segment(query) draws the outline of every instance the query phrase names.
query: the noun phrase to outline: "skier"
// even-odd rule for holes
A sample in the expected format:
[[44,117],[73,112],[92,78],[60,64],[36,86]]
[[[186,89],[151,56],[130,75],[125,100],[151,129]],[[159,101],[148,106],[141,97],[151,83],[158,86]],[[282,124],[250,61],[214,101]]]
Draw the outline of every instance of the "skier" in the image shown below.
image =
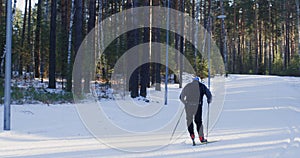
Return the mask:
[[199,137],[200,142],[203,143],[207,143],[207,139],[204,138],[203,128],[202,119],[202,114],[203,96],[206,95],[208,105],[212,101],[212,97],[211,93],[207,87],[199,81],[199,77],[195,77],[192,82],[187,84],[183,89],[180,95],[180,99],[183,103],[185,105],[186,119],[187,123],[188,131],[193,142],[193,145],[196,145],[194,140],[195,138],[193,122],[193,117],[194,119]]

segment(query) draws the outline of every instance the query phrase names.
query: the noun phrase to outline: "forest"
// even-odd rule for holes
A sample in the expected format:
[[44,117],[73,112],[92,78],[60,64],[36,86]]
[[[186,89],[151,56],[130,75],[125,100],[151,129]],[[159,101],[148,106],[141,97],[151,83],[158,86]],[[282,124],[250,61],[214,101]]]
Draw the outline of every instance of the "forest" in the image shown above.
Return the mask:
[[[14,77],[19,77],[28,72],[31,78],[44,79],[49,79],[48,88],[56,88],[56,80],[66,80],[67,84],[62,88],[71,91],[72,70],[75,56],[85,36],[99,23],[115,14],[131,8],[145,6],[155,6],[168,7],[185,13],[198,21],[205,29],[210,30],[212,38],[219,48],[225,64],[227,73],[232,74],[246,74],[279,75],[300,76],[300,51],[299,0],[181,0],[170,1],[164,0],[40,0],[35,4],[29,0],[25,0],[24,12],[14,6],[20,0],[13,0],[12,67]],[[104,53],[97,65],[97,73],[103,81],[108,81],[114,65],[120,56],[127,50],[138,44],[150,41],[148,40],[166,43],[166,31],[153,28],[145,28],[128,32],[112,42],[110,46],[104,50],[111,53]],[[207,77],[208,63],[199,55],[194,55],[194,46],[176,33],[169,32],[169,45],[180,51],[192,63],[198,74],[203,78]],[[0,76],[4,76],[6,20],[6,0],[0,0],[0,55],[1,59]],[[155,83],[160,83],[162,79],[160,75],[165,73],[165,66],[158,64],[149,64],[141,68],[143,72],[147,71],[144,84]],[[120,28],[118,27],[112,28],[111,33]],[[192,36],[194,30],[189,30]],[[220,14],[227,17],[220,18]]]

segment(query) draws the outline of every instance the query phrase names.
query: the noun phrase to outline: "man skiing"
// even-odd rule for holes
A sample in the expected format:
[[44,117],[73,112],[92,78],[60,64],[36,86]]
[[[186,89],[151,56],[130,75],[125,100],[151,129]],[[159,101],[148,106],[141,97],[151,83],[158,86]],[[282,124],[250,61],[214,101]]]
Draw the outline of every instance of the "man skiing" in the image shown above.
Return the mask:
[[199,137],[200,142],[203,143],[207,143],[207,141],[204,137],[202,119],[202,114],[203,96],[206,95],[207,101],[209,105],[212,101],[212,97],[211,93],[207,87],[199,81],[199,77],[195,77],[192,82],[188,83],[183,89],[180,95],[180,99],[183,103],[185,105],[186,119],[187,123],[188,131],[193,142],[193,145],[196,145],[194,140],[195,138],[193,122],[193,118],[194,119]]

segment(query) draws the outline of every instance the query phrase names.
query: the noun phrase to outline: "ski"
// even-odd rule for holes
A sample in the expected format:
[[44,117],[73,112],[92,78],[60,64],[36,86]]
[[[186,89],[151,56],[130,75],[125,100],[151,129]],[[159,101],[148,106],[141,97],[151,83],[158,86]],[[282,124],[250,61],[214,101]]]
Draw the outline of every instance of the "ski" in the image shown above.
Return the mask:
[[219,141],[208,141],[206,142],[205,142],[197,144],[194,145],[194,142],[193,145],[193,146],[197,146],[209,144],[214,143]]
[[[195,143],[195,141],[192,141],[192,146],[199,146],[213,143],[217,142],[219,141],[211,141],[200,143]],[[189,144],[188,142],[187,144]]]

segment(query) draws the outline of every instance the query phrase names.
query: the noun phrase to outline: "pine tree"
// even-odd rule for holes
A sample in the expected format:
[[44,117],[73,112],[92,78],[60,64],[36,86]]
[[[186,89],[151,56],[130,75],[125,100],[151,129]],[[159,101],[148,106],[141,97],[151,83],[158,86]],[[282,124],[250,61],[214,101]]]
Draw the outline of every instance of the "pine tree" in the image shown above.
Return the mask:
[[[25,0],[25,4],[24,15],[23,21],[22,34],[21,41],[21,45],[24,51],[27,48],[24,48],[25,34],[26,29],[27,17],[27,8],[28,0]],[[24,55],[25,54],[21,53],[19,55],[19,75],[22,75],[23,69],[23,59]]]
[[57,6],[57,2],[56,0],[52,0],[51,3],[51,16],[50,33],[50,44],[49,61],[49,81],[48,88],[50,88],[55,89],[56,87],[56,26]]
[[[57,60],[58,64],[57,65],[57,69],[62,79],[62,80],[66,78],[67,74],[67,61],[68,43],[68,24],[69,26],[68,19],[68,0],[61,0],[59,8],[60,12],[60,17],[61,21],[59,26],[58,29],[58,38],[57,43],[58,41],[57,57],[58,55]],[[62,82],[62,86],[64,89],[64,82]]]
[[[81,44],[82,40],[83,22],[83,16],[82,9],[83,5],[82,0],[76,0],[74,1],[75,7],[74,24],[75,28],[74,29],[74,49],[76,58],[82,59],[81,54],[79,53],[77,53]],[[73,69],[74,89],[76,93],[75,96],[80,96],[82,93],[82,87],[81,83],[82,75],[82,66],[81,68],[82,63],[80,63],[81,61],[79,60],[78,64],[74,65]]]
[[[148,63],[141,65],[141,69],[140,73],[141,79],[140,78],[141,84],[140,95],[144,97],[148,96],[147,95],[147,87],[149,83],[150,78],[149,69],[150,64]],[[149,43],[150,39],[150,28],[144,28],[143,31],[143,43]],[[150,49],[149,44],[146,48],[145,46],[143,52],[142,57],[143,61],[147,61],[149,62],[150,53],[149,51]],[[150,1],[148,0],[144,0],[144,6],[148,6],[150,5]],[[145,18],[145,24],[146,23],[151,23],[146,21],[147,20],[151,19],[149,18],[150,19]],[[146,10],[144,11],[148,13],[151,10]]]
[[[27,63],[26,68],[27,66],[27,72],[33,71],[31,70],[33,69],[32,65],[34,65],[34,61],[31,61],[32,57],[33,58],[31,54],[33,53],[31,53],[32,51],[32,44],[31,40],[32,42],[31,36],[32,38],[31,34],[32,35],[31,18],[32,14],[31,13],[32,8],[31,4],[31,0],[29,0],[28,15],[28,20],[27,24],[28,22],[27,33],[27,41],[28,51],[26,52],[28,57],[30,57],[30,63]],[[31,63],[33,64],[30,64]]]
[[74,12],[74,0],[71,1],[71,5],[70,22],[69,26],[68,41],[68,46],[67,63],[67,86],[66,90],[69,92],[71,91],[72,87],[72,70],[71,66],[72,66],[71,62],[72,54],[72,36],[73,28]]
[[[94,61],[95,63],[94,56],[90,55],[94,53],[92,53],[88,53],[85,57],[84,55],[84,60],[86,61],[84,65],[85,66],[85,70],[88,70],[83,72],[84,74],[84,92],[88,93],[90,89],[90,82],[92,78],[93,80],[92,76],[93,72],[91,71],[95,70],[93,68],[95,64],[94,65]],[[88,29],[87,33],[96,33],[92,31],[94,29],[95,25],[96,17],[95,19],[96,11],[96,0],[90,0],[89,3],[89,10]],[[85,43],[90,46],[86,47],[89,49],[88,52],[94,52],[95,48],[95,42],[94,39],[91,43]]]
[[[154,58],[156,58],[153,60],[159,62],[157,63],[153,63],[153,65],[152,70],[153,68],[152,75],[152,84],[155,84],[155,90],[157,91],[161,91],[161,68],[160,59],[161,57],[156,54],[160,54],[161,53],[156,53],[161,51],[161,49],[162,48],[158,47],[151,51],[157,51],[153,57]],[[159,29],[155,28],[153,28],[153,41],[156,42],[161,42],[160,38],[161,38],[160,32],[161,33]],[[161,22],[161,21],[156,20],[155,17],[156,16],[155,13],[151,13],[154,15],[152,15],[153,19],[153,23],[155,23],[159,26]],[[153,6],[160,6],[160,1],[158,0],[153,0],[152,3]]]
[[[129,85],[132,99],[133,98],[135,98],[139,96],[138,87],[139,89],[139,67],[132,72],[133,73],[128,75],[130,75]],[[130,31],[128,35],[129,40],[128,41],[128,48],[126,49],[129,49],[137,45],[139,40],[139,31],[137,30],[132,30],[134,31]],[[135,17],[137,13],[133,11],[131,11],[132,17],[130,20],[131,20],[132,25],[136,25],[136,19],[134,19],[134,15]],[[132,0],[131,4],[130,4],[132,9],[133,8],[138,7],[138,0]],[[136,58],[135,59],[131,59],[129,60],[138,61],[138,55],[134,57]]]
[[35,78],[39,78],[40,76],[40,70],[39,72],[40,68],[40,44],[41,40],[40,42],[41,24],[42,8],[42,0],[39,0],[38,3],[37,14],[37,18],[35,34],[35,40],[34,45],[35,43],[34,52],[34,61],[35,65],[34,63],[35,69],[34,67]]

